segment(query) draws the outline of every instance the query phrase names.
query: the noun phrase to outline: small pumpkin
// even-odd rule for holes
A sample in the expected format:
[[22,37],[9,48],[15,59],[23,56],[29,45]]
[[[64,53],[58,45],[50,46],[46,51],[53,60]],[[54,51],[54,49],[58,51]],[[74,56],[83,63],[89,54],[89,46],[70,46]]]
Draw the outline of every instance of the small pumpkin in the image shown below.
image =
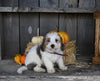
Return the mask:
[[43,39],[43,36],[36,36],[32,38],[32,43],[33,43],[37,44],[42,43]]
[[24,56],[21,56],[21,63],[24,64],[25,64],[26,55],[22,55]]
[[64,44],[66,44],[69,40],[70,39],[68,33],[67,33],[63,31],[51,31],[48,33],[52,33],[57,32],[59,34],[62,39]]
[[33,44],[37,44],[42,43],[43,39],[43,38],[44,37],[39,35],[39,30],[41,29],[37,28],[37,36],[36,36],[32,38],[32,42]]
[[16,57],[15,55],[14,59],[18,64],[22,65],[21,60],[21,55],[20,54],[16,54]]

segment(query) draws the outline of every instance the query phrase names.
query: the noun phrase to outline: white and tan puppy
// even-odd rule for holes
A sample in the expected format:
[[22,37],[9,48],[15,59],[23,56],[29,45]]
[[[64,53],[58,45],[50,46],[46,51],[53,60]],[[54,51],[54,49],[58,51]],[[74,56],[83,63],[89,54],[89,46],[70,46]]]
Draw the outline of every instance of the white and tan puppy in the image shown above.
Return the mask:
[[35,66],[31,68],[36,72],[45,72],[46,70],[40,66],[44,65],[46,68],[48,73],[55,73],[54,64],[55,63],[57,63],[60,69],[63,70],[67,70],[67,68],[64,64],[62,57],[62,56],[56,54],[54,53],[58,53],[63,54],[63,45],[61,37],[56,33],[48,33],[44,38],[43,43],[41,44],[35,45],[37,46],[32,47],[28,54],[27,54],[25,62],[25,66],[20,67],[17,71],[20,75],[23,71],[30,69],[30,65],[31,67],[33,63]]

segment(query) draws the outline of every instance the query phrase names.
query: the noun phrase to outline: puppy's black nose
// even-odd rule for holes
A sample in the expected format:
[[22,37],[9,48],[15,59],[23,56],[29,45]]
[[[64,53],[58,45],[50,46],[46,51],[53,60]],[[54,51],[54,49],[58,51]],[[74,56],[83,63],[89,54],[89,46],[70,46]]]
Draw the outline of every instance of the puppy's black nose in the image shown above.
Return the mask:
[[53,44],[52,43],[51,48],[54,48],[56,46]]

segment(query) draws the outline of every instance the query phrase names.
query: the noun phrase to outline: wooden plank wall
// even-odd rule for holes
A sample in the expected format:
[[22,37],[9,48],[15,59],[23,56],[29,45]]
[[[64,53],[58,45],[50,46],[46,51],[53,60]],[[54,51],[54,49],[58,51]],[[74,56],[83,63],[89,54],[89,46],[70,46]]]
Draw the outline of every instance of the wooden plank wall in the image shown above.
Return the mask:
[[58,25],[58,14],[51,14],[53,13],[49,14],[41,13],[40,16],[40,35],[44,35],[50,31],[55,30],[56,30],[56,25]]
[[19,0],[19,7],[32,7],[33,8],[38,7],[38,4],[39,0]]
[[[68,32],[68,33],[70,36],[70,40],[77,40],[77,14],[60,14],[59,17],[60,15],[59,20],[59,27],[61,28],[58,28],[62,31]],[[78,0],[60,0],[60,8],[77,8]],[[63,6],[63,4],[64,4],[64,5]]]
[[[74,13],[61,13],[63,14],[57,13],[3,13],[2,18],[3,16],[2,22],[3,20],[3,36],[4,34],[3,41],[3,47],[2,45],[3,51],[3,57],[10,56],[10,58],[15,56],[16,53],[19,53],[24,54],[24,51],[28,42],[32,40],[30,39],[34,36],[36,36],[36,30],[39,26],[40,30],[40,35],[44,35],[48,32],[54,30],[56,30],[56,25],[58,25],[60,30],[63,31],[68,32],[68,33],[70,36],[70,40],[76,40],[77,42],[78,49],[80,50],[79,52],[81,56],[93,56],[94,52],[94,40],[95,26],[94,22],[95,23],[93,18],[93,14],[84,13],[80,14]],[[13,6],[24,7],[30,7],[35,8],[39,7],[48,8],[83,8],[87,9],[89,8],[93,8],[97,7],[95,4],[99,5],[99,0],[4,0],[0,1],[2,3],[1,6],[10,6],[15,7]]]
[[78,37],[77,41],[79,50],[79,53],[83,55],[84,57],[84,55],[86,56],[90,55],[88,56],[93,56],[94,50],[94,41],[95,27],[94,29],[95,26],[94,25],[93,14],[82,14],[78,16]]
[[[72,40],[76,40],[77,42],[77,44],[79,51],[78,53],[82,55],[80,56],[89,56],[87,55],[93,56],[94,52],[94,34],[95,30],[94,26],[95,27],[94,25],[93,14],[60,14],[59,24],[60,30],[65,31],[67,31],[70,36],[71,41]],[[59,7],[64,8],[64,7],[69,8],[79,8],[77,7],[82,8],[95,8],[95,0],[87,0],[89,1],[85,0],[87,1],[83,0],[79,0],[79,2],[78,4],[77,2],[78,0],[73,0],[75,1],[71,0],[68,1],[70,1],[69,4],[67,0],[63,0],[63,1],[61,0],[61,1],[60,5],[63,5],[61,6]],[[65,3],[64,5],[61,4]],[[88,5],[85,5],[86,4]]]
[[[78,37],[77,41],[79,50],[79,52],[82,56],[86,55],[84,56],[93,56],[94,54],[94,43],[95,35],[94,37],[95,32],[95,28],[93,27],[95,27],[94,23],[95,23],[93,19],[93,14],[82,14],[78,15]],[[79,0],[79,8],[88,8],[86,9],[91,8],[95,8],[95,0]]]
[[59,6],[60,4],[60,8],[77,8],[78,2],[78,0],[60,0],[59,4],[60,2]]
[[2,54],[1,56],[2,52],[2,14],[0,12],[0,61],[2,58]]
[[58,8],[58,0],[40,0],[40,7],[47,8]]
[[95,0],[79,0],[79,8],[95,8]]
[[59,29],[62,31],[64,31],[68,33],[70,37],[70,40],[77,40],[77,14],[60,14],[59,23]]
[[96,1],[95,3],[96,5],[95,4],[97,11],[100,11],[100,0],[94,0]]
[[[20,53],[23,54],[24,54],[25,49],[28,42],[32,40],[30,39],[34,36],[36,36],[37,29],[39,26],[39,13],[21,13],[19,14],[20,20],[19,18],[20,26]],[[38,0],[20,0],[19,2],[19,6],[22,7],[30,7],[34,8],[38,7],[39,3]]]
[[[0,61],[2,58],[2,14],[0,12]],[[0,7],[1,5],[1,0],[0,2]]]
[[7,58],[10,58],[15,56],[15,54],[19,53],[19,19],[18,14],[14,13],[6,13],[4,14],[3,15],[3,23],[2,21],[3,25],[3,35],[4,41],[3,39],[4,47],[3,45],[4,48],[3,53],[3,57],[6,57],[7,55]]
[[17,7],[18,5],[18,0],[1,0],[2,5],[0,6],[6,7],[4,6],[9,7]]
[[[19,53],[19,15],[16,13],[3,13],[2,16],[2,33],[3,31],[2,36],[2,44],[3,42],[2,47],[2,56],[3,58],[7,58],[7,59],[11,58],[15,56],[15,54]],[[6,7],[18,7],[18,0],[2,0],[1,2],[1,6]]]
[[38,23],[39,19],[39,14],[37,13],[21,13],[20,16],[20,53],[23,54],[25,49],[28,42],[31,41],[32,37],[37,35],[36,33],[37,31],[38,26],[39,28],[39,21]]
[[[54,30],[56,30],[56,25],[58,25],[58,14],[48,13],[44,14],[46,13],[40,13],[40,34],[43,35],[44,35],[48,32]],[[51,8],[49,7],[54,8],[58,8],[58,0],[40,0],[40,7],[43,7],[46,8],[44,7]],[[44,5],[44,3],[45,3],[45,4]]]

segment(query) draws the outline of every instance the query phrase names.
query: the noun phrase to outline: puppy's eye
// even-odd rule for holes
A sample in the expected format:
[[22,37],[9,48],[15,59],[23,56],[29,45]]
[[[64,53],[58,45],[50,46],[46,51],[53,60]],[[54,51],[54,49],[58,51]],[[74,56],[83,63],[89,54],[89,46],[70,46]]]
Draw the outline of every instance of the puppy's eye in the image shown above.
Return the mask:
[[50,39],[47,39],[47,42],[50,42]]
[[58,42],[58,39],[55,39],[56,42]]

